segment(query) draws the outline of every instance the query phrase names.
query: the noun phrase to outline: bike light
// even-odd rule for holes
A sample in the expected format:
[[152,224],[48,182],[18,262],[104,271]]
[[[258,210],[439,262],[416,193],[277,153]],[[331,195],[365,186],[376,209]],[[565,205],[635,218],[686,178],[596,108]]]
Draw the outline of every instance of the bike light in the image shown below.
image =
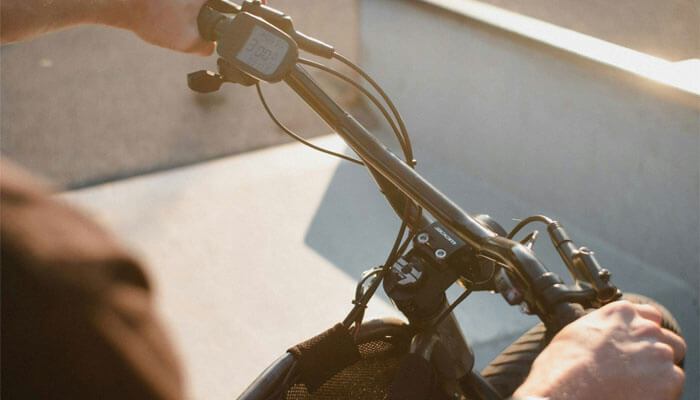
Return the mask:
[[260,18],[242,11],[233,18],[227,19],[217,46],[217,51],[219,55],[231,64],[245,73],[257,79],[269,82],[281,81],[295,64],[298,56],[297,44],[289,35]]

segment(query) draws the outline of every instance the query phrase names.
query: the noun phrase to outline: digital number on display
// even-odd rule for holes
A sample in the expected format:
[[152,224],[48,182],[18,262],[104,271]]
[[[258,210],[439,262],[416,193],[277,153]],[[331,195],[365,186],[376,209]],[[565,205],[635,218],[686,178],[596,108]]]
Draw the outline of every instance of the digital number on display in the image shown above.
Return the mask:
[[275,72],[280,65],[289,49],[289,44],[284,40],[278,37],[261,27],[255,26],[252,31],[247,41],[236,57],[240,61],[254,69],[265,75],[270,75]]

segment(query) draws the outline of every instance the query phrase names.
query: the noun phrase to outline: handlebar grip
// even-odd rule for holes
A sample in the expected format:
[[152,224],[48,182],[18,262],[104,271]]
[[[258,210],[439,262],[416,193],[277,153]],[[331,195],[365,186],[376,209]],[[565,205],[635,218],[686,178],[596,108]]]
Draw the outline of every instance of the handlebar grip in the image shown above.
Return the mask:
[[216,28],[219,22],[226,17],[223,13],[211,7],[208,2],[204,5],[201,8],[197,18],[197,24],[200,36],[207,41],[214,42],[219,39],[216,30]]
[[587,313],[580,304],[565,302],[555,306],[554,311],[554,317],[550,324],[547,325],[548,332],[555,333],[561,330],[565,326],[583,316]]

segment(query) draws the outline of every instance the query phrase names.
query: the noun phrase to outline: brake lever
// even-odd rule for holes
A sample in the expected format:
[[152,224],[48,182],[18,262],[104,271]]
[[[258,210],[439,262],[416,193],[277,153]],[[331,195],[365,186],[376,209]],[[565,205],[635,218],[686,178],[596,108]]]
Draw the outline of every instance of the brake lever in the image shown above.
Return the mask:
[[591,250],[585,247],[577,247],[558,221],[554,221],[546,227],[549,234],[553,245],[566,265],[578,285],[580,281],[586,282],[595,290],[597,299],[603,304],[610,302],[621,296],[621,293],[616,286],[610,283],[611,274],[609,270],[602,268]]

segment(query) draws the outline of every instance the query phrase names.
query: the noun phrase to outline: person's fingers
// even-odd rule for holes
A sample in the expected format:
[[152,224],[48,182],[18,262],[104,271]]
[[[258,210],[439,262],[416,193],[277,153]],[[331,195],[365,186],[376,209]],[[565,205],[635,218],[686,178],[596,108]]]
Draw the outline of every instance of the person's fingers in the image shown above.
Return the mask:
[[672,394],[672,399],[680,399],[682,394],[685,380],[685,375],[684,370],[674,364],[672,373],[669,379],[673,381],[670,383],[675,390]]
[[208,56],[212,54],[215,48],[215,42],[209,42],[199,39],[194,41],[186,47],[178,49],[185,53],[198,54],[196,55]]
[[212,54],[214,52],[215,48],[215,43],[213,42],[203,42],[197,46],[194,50],[193,53],[203,56],[208,56]]
[[634,306],[639,315],[644,318],[652,321],[660,325],[662,321],[662,315],[660,311],[651,305],[645,304],[634,304]]
[[675,363],[680,362],[685,356],[687,348],[685,341],[679,336],[673,332],[662,328],[657,338],[661,342],[671,347],[673,351],[674,356],[673,358]]
[[[662,328],[660,328],[654,336],[655,338],[671,347],[674,355],[674,362],[678,363],[680,361],[685,357],[686,351],[686,343],[680,336],[669,330]],[[659,310],[651,305],[645,304],[636,304],[635,306],[640,316],[660,326],[662,322],[662,315]]]

